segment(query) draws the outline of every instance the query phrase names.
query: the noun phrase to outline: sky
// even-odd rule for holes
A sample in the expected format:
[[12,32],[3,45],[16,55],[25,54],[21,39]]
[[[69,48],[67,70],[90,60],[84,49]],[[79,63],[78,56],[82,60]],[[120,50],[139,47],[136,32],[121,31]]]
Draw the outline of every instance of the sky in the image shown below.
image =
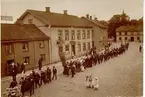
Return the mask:
[[14,22],[28,9],[38,10],[45,11],[45,7],[50,7],[50,9],[52,12],[63,13],[63,10],[68,10],[68,14],[76,15],[80,17],[85,16],[86,16],[86,14],[92,15],[93,17],[97,17],[98,20],[109,20],[113,15],[117,14],[121,14],[123,10],[124,10],[126,14],[130,16],[131,19],[138,19],[142,17],[143,17],[143,0],[1,0],[1,15],[13,16],[13,22]]

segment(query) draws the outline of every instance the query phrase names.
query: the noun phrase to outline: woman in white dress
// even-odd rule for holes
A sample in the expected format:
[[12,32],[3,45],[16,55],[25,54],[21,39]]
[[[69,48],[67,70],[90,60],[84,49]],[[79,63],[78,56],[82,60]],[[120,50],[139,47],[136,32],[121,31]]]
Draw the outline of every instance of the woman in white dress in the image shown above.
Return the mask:
[[86,76],[86,86],[87,88],[91,88],[92,86],[92,78],[93,80],[92,75],[88,76]]
[[99,88],[99,82],[98,77],[96,77],[93,79],[92,86],[94,89],[94,90],[98,90]]

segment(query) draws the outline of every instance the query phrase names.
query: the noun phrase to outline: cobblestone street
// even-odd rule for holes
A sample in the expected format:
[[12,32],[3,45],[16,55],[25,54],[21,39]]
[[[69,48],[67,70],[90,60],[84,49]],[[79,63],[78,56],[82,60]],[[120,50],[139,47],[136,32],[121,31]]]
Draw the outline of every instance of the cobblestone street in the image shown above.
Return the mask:
[[[45,85],[44,85],[39,89],[35,90],[35,94],[34,97],[80,97],[106,97],[123,96],[127,97],[131,96],[133,97],[138,96],[142,96],[143,94],[143,60],[142,53],[139,53],[138,48],[139,44],[138,43],[135,43],[131,44],[128,51],[124,54],[116,58],[110,60],[106,62],[99,65],[95,66],[92,68],[88,68],[86,71],[79,73],[76,74],[75,78],[67,77],[60,75],[58,79],[49,84]],[[92,90],[94,89],[86,89],[85,84],[85,76],[90,74],[93,74],[93,76],[97,76],[99,79],[99,90],[97,91]]]

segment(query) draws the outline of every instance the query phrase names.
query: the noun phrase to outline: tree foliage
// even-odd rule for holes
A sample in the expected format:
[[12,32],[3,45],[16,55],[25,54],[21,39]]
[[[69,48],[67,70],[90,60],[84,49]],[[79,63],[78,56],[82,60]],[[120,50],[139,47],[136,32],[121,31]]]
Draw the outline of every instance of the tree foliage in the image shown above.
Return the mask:
[[121,14],[123,15],[116,14],[118,15],[113,15],[113,17],[109,20],[108,29],[108,35],[109,37],[113,37],[116,38],[116,28],[120,27],[121,26],[130,24],[129,23],[129,17],[125,14]]
[[115,40],[116,38],[116,29],[121,26],[130,25],[143,25],[143,16],[142,18],[138,20],[134,19],[130,20],[130,17],[124,13],[124,10],[122,14],[117,14],[112,16],[108,23],[108,37],[114,37]]

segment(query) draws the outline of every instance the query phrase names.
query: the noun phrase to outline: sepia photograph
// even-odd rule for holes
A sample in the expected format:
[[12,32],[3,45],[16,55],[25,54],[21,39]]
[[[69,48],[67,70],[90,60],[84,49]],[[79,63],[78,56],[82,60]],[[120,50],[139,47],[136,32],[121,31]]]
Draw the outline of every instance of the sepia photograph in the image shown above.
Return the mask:
[[1,0],[1,76],[1,97],[143,97],[143,32],[143,7],[144,0]]

